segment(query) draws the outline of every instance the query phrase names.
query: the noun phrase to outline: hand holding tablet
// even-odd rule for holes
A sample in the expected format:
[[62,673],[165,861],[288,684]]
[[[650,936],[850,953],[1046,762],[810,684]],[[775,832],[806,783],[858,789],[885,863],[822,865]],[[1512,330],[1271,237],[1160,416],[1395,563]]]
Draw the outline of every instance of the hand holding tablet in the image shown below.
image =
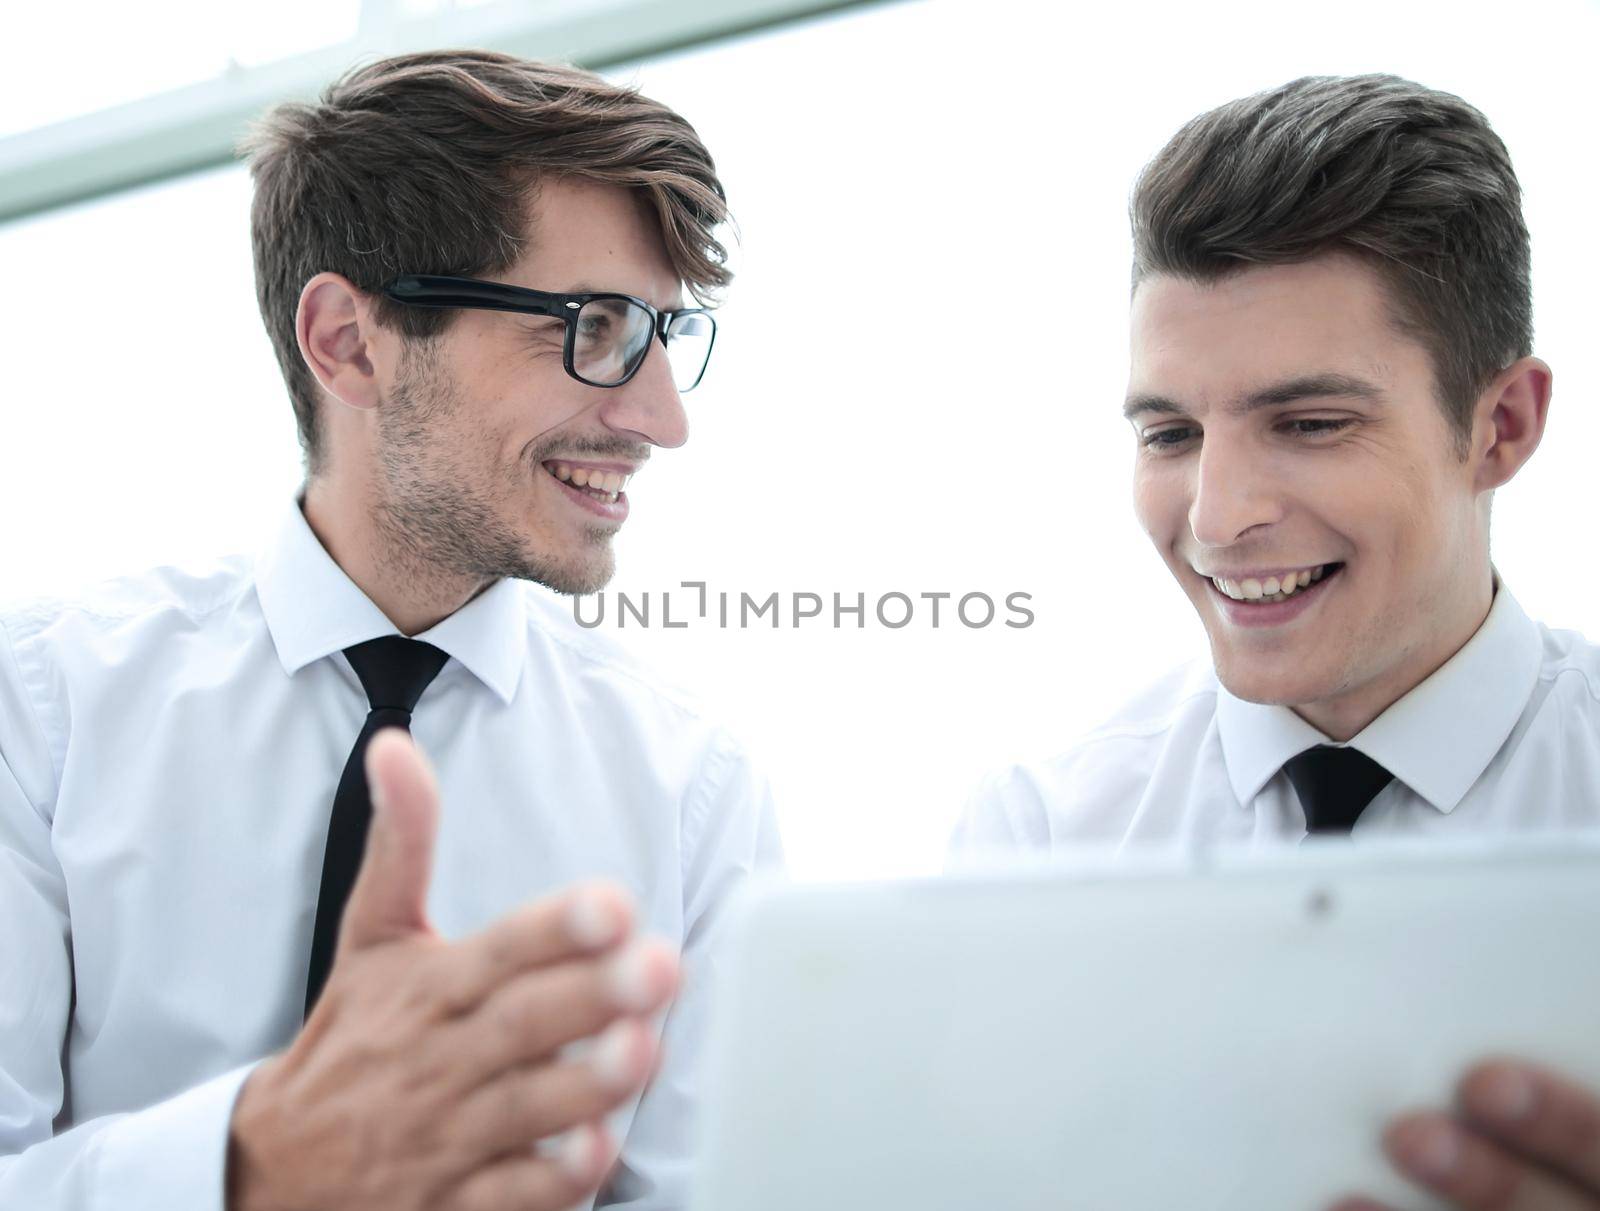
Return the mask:
[[[1560,1075],[1523,1061],[1505,1058],[1474,1065],[1457,1086],[1454,1114],[1422,1111],[1397,1118],[1385,1134],[1385,1149],[1404,1174],[1466,1211],[1583,1211],[1600,1208],[1600,1096]],[[1362,1197],[1342,1202],[1335,1211],[1391,1211],[1386,1205]]]

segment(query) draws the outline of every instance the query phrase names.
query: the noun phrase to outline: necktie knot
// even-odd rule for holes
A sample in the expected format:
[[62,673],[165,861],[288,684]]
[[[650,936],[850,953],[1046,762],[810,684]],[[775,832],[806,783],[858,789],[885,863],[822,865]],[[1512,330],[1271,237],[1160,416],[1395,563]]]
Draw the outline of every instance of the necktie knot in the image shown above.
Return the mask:
[[1394,776],[1374,759],[1351,747],[1318,745],[1290,759],[1283,767],[1299,797],[1305,812],[1308,831],[1312,833],[1348,833],[1367,805]]
[[396,635],[380,637],[343,649],[366,692],[371,710],[389,709],[410,712],[414,710],[423,692],[441,670],[449,658],[445,652],[426,642]]

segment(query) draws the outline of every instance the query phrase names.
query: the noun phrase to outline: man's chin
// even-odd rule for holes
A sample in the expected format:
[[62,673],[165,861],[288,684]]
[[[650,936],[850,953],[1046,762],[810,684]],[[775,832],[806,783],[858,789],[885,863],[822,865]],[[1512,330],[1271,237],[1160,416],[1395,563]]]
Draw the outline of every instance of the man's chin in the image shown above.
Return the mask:
[[614,560],[608,558],[603,567],[590,566],[582,569],[564,569],[534,578],[551,590],[559,594],[577,596],[592,594],[604,588],[613,578],[615,570]]
[[1218,680],[1229,693],[1243,701],[1267,705],[1302,706],[1323,700],[1337,693],[1336,678],[1296,666],[1291,657],[1283,661],[1234,658],[1213,648],[1213,662]]
[[565,553],[561,556],[529,556],[513,574],[514,578],[535,582],[559,594],[576,596],[592,594],[604,588],[615,575],[616,561],[608,535],[602,540],[586,544],[581,551]]

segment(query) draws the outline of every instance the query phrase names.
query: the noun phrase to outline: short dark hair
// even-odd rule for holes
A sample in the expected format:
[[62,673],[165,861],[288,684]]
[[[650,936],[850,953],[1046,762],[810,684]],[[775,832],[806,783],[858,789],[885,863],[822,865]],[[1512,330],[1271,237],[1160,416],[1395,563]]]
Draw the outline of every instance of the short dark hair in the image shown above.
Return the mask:
[[1140,173],[1131,201],[1135,285],[1151,275],[1168,274],[1200,281],[1216,280],[1247,266],[1301,262],[1331,251],[1349,252],[1370,261],[1387,285],[1395,323],[1430,351],[1437,395],[1463,457],[1467,449],[1475,401],[1496,372],[1532,351],[1532,315],[1529,238],[1522,214],[1520,188],[1506,148],[1479,111],[1458,97],[1389,75],[1307,77],[1221,106],[1190,120]]
[[513,265],[530,236],[528,204],[542,178],[576,177],[628,187],[646,199],[659,222],[668,255],[680,277],[703,303],[731,278],[716,230],[728,217],[725,194],[710,156],[691,125],[668,107],[586,71],[481,50],[408,53],[353,70],[331,84],[316,103],[283,103],[266,112],[240,146],[256,183],[251,227],[259,306],[292,399],[309,473],[318,471],[317,383],[298,352],[295,311],[305,282],[322,271],[336,272],[375,297],[378,322],[416,340],[444,332],[455,312],[403,307],[376,293],[401,272],[487,276]]

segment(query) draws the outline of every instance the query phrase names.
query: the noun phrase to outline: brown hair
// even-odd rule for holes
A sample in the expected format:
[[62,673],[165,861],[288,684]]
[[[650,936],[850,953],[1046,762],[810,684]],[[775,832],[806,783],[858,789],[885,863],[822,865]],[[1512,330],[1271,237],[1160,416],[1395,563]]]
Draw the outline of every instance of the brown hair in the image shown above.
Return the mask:
[[659,222],[671,263],[699,300],[706,301],[731,278],[716,228],[728,218],[725,197],[711,157],[688,122],[664,105],[577,69],[471,50],[407,54],[353,70],[331,84],[316,103],[281,103],[262,116],[241,145],[256,183],[251,226],[259,307],[289,389],[310,474],[318,471],[317,383],[300,355],[294,330],[298,299],[305,282],[322,271],[336,272],[375,297],[377,321],[414,340],[443,333],[456,312],[404,307],[376,293],[401,272],[489,276],[514,264],[529,237],[529,195],[543,176],[573,176],[629,187],[646,199]]
[[1156,273],[1212,281],[1250,265],[1292,264],[1338,249],[1366,258],[1386,281],[1396,324],[1428,349],[1433,363],[1436,394],[1464,458],[1476,399],[1496,372],[1531,351],[1532,327],[1529,239],[1520,208],[1520,190],[1507,150],[1480,112],[1457,97],[1385,74],[1350,77],[1308,77],[1221,106],[1189,121],[1142,171],[1131,198],[1135,284]]

